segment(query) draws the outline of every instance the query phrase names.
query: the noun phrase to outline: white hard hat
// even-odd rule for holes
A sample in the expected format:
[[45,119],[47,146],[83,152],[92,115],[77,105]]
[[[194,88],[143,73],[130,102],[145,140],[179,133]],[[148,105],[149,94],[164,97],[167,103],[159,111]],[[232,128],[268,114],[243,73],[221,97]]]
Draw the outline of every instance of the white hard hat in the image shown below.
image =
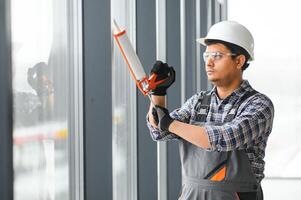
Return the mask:
[[210,29],[206,37],[197,39],[197,43],[198,42],[206,46],[205,41],[209,39],[210,40],[219,40],[231,43],[239,46],[246,50],[249,53],[250,57],[249,61],[255,60],[254,59],[254,40],[250,32],[247,28],[240,24],[236,22],[232,21],[222,21],[213,25]]

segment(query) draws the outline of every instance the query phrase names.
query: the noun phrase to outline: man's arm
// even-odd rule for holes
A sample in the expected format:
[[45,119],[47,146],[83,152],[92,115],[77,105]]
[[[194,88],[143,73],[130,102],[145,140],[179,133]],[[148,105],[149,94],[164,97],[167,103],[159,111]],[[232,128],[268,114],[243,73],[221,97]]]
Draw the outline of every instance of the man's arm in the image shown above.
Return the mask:
[[236,149],[243,149],[253,145],[254,140],[256,140],[261,137],[267,137],[271,131],[274,112],[273,104],[267,97],[262,96],[254,99],[246,105],[241,113],[232,121],[221,125],[205,125],[202,127],[185,123],[172,119],[169,114],[168,110],[162,107],[156,107],[159,118],[159,128],[164,131],[169,131],[195,145],[199,147],[211,150],[224,151],[230,151]]
[[[148,114],[147,117],[147,125],[150,130],[151,135],[154,141],[164,141],[176,139],[177,139],[181,138],[175,134],[168,131],[161,131],[157,125],[159,121],[155,122],[154,117],[155,112],[154,114],[155,109],[153,109],[154,105],[150,105],[150,109]],[[196,102],[197,102],[201,95],[201,93],[196,94],[186,101],[182,107],[175,110],[171,113],[170,112],[170,117],[175,120],[185,123],[189,123],[190,118],[191,114],[191,110],[192,110]],[[154,104],[160,105],[161,108],[167,109],[164,107],[165,103],[165,98],[160,98],[154,95],[153,96],[153,101],[157,102]]]
[[169,115],[169,111],[164,107],[159,106],[155,106],[155,107],[158,117],[159,124],[158,125],[161,131],[168,131],[191,143],[202,148],[207,149],[211,147],[210,144],[208,136],[205,129],[202,127],[185,123],[174,119]]
[[173,133],[177,135],[187,141],[197,146],[205,149],[209,149],[211,147],[208,136],[205,129],[202,127],[185,123],[178,121],[174,120],[170,125],[168,130]]

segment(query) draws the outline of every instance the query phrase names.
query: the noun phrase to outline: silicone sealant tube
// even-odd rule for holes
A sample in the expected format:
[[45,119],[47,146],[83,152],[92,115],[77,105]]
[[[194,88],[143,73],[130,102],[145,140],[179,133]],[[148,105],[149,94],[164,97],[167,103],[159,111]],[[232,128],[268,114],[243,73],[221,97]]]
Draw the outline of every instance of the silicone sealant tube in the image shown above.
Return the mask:
[[136,81],[140,82],[141,81],[146,78],[146,74],[140,61],[136,53],[135,52],[133,47],[127,35],[125,30],[120,30],[120,29],[115,20],[114,21],[114,29],[115,29],[113,33],[115,39],[118,45],[127,64],[130,70]]
[[115,20],[113,20],[113,25],[114,29],[113,31],[113,35],[121,52],[126,63],[138,87],[144,95],[148,95],[149,98],[153,105],[155,105],[151,98],[151,97],[148,90],[148,80],[147,76],[139,59],[127,35],[125,30],[121,30]]

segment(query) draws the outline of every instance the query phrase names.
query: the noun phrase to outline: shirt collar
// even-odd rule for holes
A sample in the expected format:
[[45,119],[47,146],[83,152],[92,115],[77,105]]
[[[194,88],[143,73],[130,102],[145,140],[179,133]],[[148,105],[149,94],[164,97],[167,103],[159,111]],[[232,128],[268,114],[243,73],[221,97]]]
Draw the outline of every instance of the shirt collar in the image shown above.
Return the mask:
[[[252,89],[252,88],[248,81],[247,80],[243,80],[240,86],[240,87],[233,91],[233,93],[229,96],[236,96],[240,97],[244,95],[247,91],[251,91]],[[215,85],[209,93],[211,95],[215,95],[217,99],[218,98],[217,91],[217,89]]]

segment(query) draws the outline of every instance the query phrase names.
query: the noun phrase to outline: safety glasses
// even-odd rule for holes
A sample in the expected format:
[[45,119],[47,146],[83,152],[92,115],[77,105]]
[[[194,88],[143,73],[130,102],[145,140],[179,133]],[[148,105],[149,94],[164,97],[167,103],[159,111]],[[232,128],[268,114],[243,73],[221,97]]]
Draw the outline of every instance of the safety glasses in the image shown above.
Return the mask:
[[223,57],[224,56],[234,56],[238,55],[233,53],[229,53],[213,52],[204,52],[203,54],[203,58],[206,63],[211,56],[211,58],[214,62],[215,61],[221,60]]

